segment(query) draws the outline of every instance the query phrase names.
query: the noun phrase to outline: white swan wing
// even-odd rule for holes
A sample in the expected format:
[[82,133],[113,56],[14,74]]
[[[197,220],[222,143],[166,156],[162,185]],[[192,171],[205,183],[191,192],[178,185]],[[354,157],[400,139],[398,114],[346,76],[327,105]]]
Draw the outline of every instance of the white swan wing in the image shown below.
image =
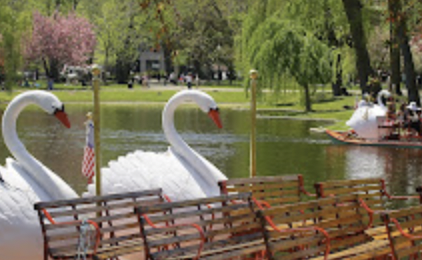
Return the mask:
[[377,117],[386,115],[386,110],[378,105],[372,106],[366,106],[360,107],[356,109],[352,116],[345,124],[349,126],[355,130],[359,137],[370,139],[374,139],[378,138],[380,133],[378,127]]
[[[170,147],[169,151],[186,169],[190,174],[196,181],[201,188],[201,189],[208,197],[213,196],[217,196],[220,194],[220,190],[218,184],[219,181],[227,180],[227,177],[218,169],[211,163],[198,153],[192,149],[192,151],[195,155],[195,157],[188,160],[182,156],[178,154],[175,150]],[[192,167],[198,160],[200,163],[198,167]],[[200,168],[202,174],[198,174],[198,168]]]
[[[109,166],[102,169],[102,194],[109,194],[121,192],[138,191],[157,188],[162,188],[164,194],[168,195],[173,200],[183,200],[203,197],[207,196],[201,188],[206,185],[204,181],[191,174],[192,170],[179,160],[173,153],[169,152],[162,153],[146,152],[138,150],[125,156],[121,156],[115,161],[110,161]],[[88,186],[88,192],[91,196],[95,194],[95,183]]]
[[26,259],[42,259],[43,251],[41,231],[37,214],[33,207],[33,203],[39,201],[37,194],[33,191],[30,185],[24,186],[24,178],[12,169],[8,168],[0,167],[0,172],[4,181],[0,183],[0,251],[1,259],[15,260]]
[[28,194],[33,197],[33,201],[47,201],[52,199],[45,190],[39,185],[37,181],[32,178],[22,166],[19,162],[11,158],[6,158],[6,166],[5,170],[7,171],[3,176],[7,184],[8,184],[16,188],[24,191],[28,191]]

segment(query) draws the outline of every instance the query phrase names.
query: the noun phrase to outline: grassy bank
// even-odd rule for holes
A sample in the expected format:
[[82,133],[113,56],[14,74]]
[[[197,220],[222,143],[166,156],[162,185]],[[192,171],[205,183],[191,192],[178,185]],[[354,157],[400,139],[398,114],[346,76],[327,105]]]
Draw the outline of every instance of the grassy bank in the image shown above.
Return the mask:
[[[344,107],[352,107],[356,98],[352,96],[333,98],[330,92],[319,91],[313,95],[313,112],[309,113],[303,112],[304,108],[303,102],[301,102],[302,95],[299,91],[290,90],[277,95],[271,92],[264,92],[259,99],[257,106],[259,115],[282,117],[289,117],[313,119],[332,119],[335,123],[329,126],[330,129],[343,130],[348,128],[344,125],[354,111],[351,109],[347,109]],[[132,103],[143,102],[164,103],[177,92],[185,88],[181,87],[160,87],[142,88],[138,86],[133,89],[129,89],[124,85],[101,86],[100,98],[102,102],[128,102]],[[210,94],[220,106],[229,106],[244,109],[248,109],[250,100],[248,95],[240,88],[234,88],[230,86],[202,86],[199,88]],[[92,102],[92,91],[88,88],[81,88],[81,87],[70,89],[66,86],[56,85],[53,93],[59,97],[63,102]],[[10,92],[4,91],[0,92],[0,100],[4,106],[18,94],[28,90],[27,88],[21,88]]]

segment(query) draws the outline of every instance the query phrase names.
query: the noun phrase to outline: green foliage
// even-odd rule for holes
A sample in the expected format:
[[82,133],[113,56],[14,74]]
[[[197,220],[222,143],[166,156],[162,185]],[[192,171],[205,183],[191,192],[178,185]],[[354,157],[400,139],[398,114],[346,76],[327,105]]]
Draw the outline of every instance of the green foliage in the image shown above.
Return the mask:
[[137,59],[139,54],[139,47],[141,43],[150,44],[152,41],[147,37],[149,36],[148,27],[153,25],[153,19],[147,22],[148,16],[141,11],[138,1],[132,0],[80,0],[77,11],[85,16],[96,26],[96,33],[99,43],[95,54],[96,62],[103,64],[107,67],[115,62],[118,57],[125,60],[130,63]]
[[4,69],[7,89],[11,89],[14,82],[18,77],[17,71],[22,68],[22,47],[21,41],[24,40],[25,32],[30,22],[30,14],[29,10],[25,9],[25,1],[16,1],[12,3],[9,3],[5,0],[0,0],[0,34],[1,36],[0,47],[3,51],[4,55]]
[[[172,30],[176,32],[177,37],[173,37],[173,41],[178,42],[176,47],[182,56],[186,56],[186,65],[191,66],[196,70],[204,69],[208,70],[214,65],[225,65],[229,68],[233,68],[233,36],[234,24],[229,21],[229,17],[233,12],[234,4],[219,0],[204,0],[200,1],[194,0],[180,0],[174,1],[176,4],[176,8],[180,15],[175,18],[176,22]],[[170,10],[166,13],[170,15]]]
[[249,50],[245,57],[250,66],[257,69],[260,73],[260,86],[279,90],[281,85],[282,75],[285,74],[292,77],[302,86],[312,84],[325,83],[329,82],[331,78],[330,55],[330,49],[301,26],[287,20],[281,20],[276,16],[272,16],[259,25],[247,40],[247,49]]

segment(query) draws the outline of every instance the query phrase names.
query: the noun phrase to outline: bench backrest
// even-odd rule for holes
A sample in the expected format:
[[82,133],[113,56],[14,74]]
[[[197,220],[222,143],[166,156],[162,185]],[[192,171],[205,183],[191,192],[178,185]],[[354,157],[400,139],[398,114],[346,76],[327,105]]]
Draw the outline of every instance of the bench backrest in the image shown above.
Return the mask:
[[323,198],[331,196],[340,196],[353,194],[357,194],[360,198],[364,199],[367,205],[373,210],[384,210],[384,199],[386,199],[385,183],[383,179],[375,178],[367,178],[369,179],[345,180],[336,180],[316,183],[315,187],[318,198]]
[[[67,250],[70,258],[75,252],[79,245],[83,221],[87,220],[90,225],[88,230],[92,230],[94,227],[101,230],[101,235],[98,246],[102,248],[118,244],[121,240],[141,238],[137,217],[134,213],[134,208],[143,205],[150,205],[164,202],[161,189],[157,189],[145,191],[101,196],[81,198],[75,199],[35,203],[34,207],[38,212],[39,218],[44,239],[44,249],[46,253],[53,257],[59,254],[62,256]],[[96,236],[91,243],[89,250],[88,255],[92,255],[93,253]],[[98,235],[94,229],[91,235]]]
[[227,259],[234,256],[240,256],[244,253],[249,254],[254,252],[246,245],[261,240],[260,250],[265,249],[260,221],[256,218],[256,214],[253,209],[250,192],[232,195],[224,195],[216,197],[177,202],[141,207],[137,209],[142,228],[141,232],[144,237],[145,249],[148,259],[170,259],[187,258],[194,259],[200,254],[202,259],[213,256],[217,259]]
[[387,227],[390,243],[393,253],[393,259],[421,259],[422,255],[421,251],[422,247],[422,206],[417,206],[393,211],[387,211],[382,214],[382,218]]
[[302,175],[286,175],[284,176],[268,176],[248,178],[243,178],[231,179],[219,182],[220,190],[221,194],[232,194],[244,192],[251,192],[256,199],[261,201],[265,201],[272,206],[282,205],[288,203],[295,203],[302,200],[301,196],[305,195],[307,193],[304,188],[304,184]]
[[[327,233],[330,241],[330,246],[332,251],[344,249],[353,245],[365,242],[369,239],[364,232],[368,226],[359,210],[360,206],[359,200],[356,195],[348,195],[350,196],[332,197],[293,204],[289,204],[264,210],[260,212],[268,221],[266,232],[266,242],[270,252],[276,253],[284,259],[299,259],[319,255],[325,252],[327,245],[323,242],[327,240],[322,230],[315,227],[324,229]],[[277,229],[282,230],[282,232],[277,231]]]

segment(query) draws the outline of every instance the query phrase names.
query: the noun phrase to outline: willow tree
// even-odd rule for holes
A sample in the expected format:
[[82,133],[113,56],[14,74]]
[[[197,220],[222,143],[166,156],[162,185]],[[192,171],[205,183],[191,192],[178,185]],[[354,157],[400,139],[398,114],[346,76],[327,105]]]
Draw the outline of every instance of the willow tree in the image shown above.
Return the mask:
[[3,52],[2,62],[3,64],[3,70],[5,79],[5,85],[6,89],[10,90],[17,79],[17,72],[22,66],[22,51],[21,44],[25,32],[29,24],[29,12],[23,8],[25,5],[24,1],[12,1],[0,0],[0,33],[1,37],[0,44],[0,48]]
[[260,87],[278,90],[282,84],[283,76],[287,75],[295,80],[304,90],[305,108],[307,112],[312,111],[310,95],[310,85],[315,84],[325,84],[329,82],[331,78],[331,68],[330,64],[331,56],[331,51],[329,47],[316,38],[313,34],[309,32],[303,27],[288,20],[282,20],[278,16],[274,15],[265,20],[255,28],[245,47],[248,51],[246,56],[247,62],[250,66],[260,71]]

